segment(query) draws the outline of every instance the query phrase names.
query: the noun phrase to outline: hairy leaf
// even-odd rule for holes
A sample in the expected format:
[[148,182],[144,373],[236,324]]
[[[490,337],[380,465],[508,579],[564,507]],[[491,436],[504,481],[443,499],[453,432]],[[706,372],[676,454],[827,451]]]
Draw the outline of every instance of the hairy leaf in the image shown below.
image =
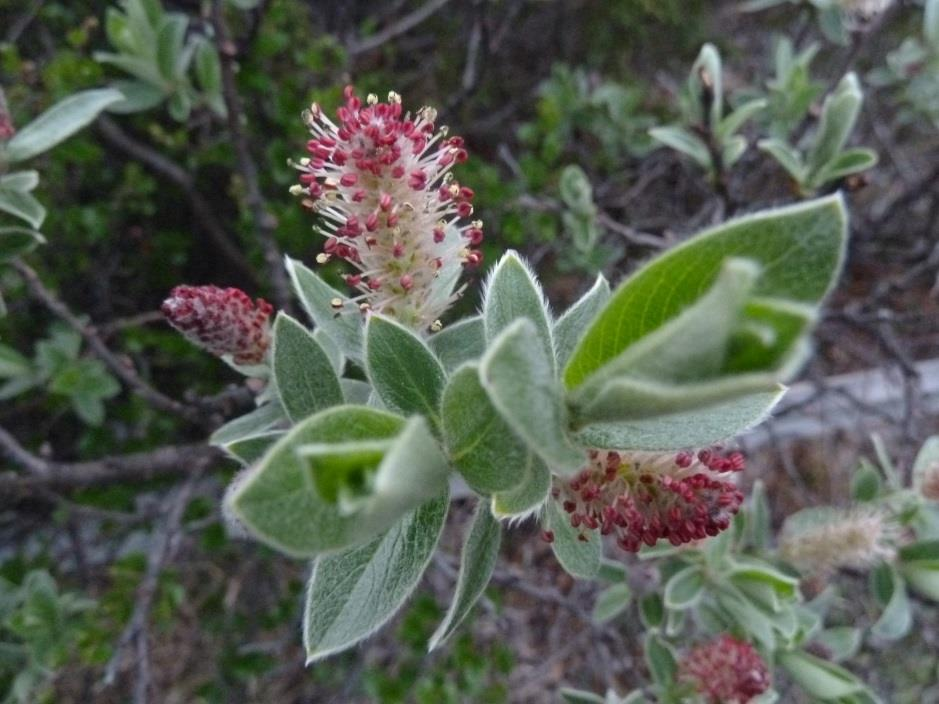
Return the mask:
[[343,396],[339,381],[328,356],[310,333],[300,323],[281,311],[277,317],[273,328],[272,368],[279,398],[290,419],[296,422],[323,409],[343,403]]

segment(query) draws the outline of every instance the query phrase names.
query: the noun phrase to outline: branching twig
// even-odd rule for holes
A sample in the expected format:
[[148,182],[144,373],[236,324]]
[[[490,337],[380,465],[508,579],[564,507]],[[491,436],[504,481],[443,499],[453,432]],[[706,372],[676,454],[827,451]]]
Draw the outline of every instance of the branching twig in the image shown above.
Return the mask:
[[193,176],[182,167],[151,147],[135,139],[121,129],[116,122],[106,116],[100,116],[98,122],[98,127],[101,134],[108,142],[158,175],[177,186],[188,198],[193,214],[219,251],[241,274],[253,282],[257,283],[257,276],[254,270],[239,248],[216,217],[213,208],[197,190]]
[[409,31],[428,19],[445,6],[451,0],[429,0],[426,4],[409,14],[402,17],[391,25],[371,36],[350,44],[347,48],[348,53],[353,56],[365,53],[378,48],[396,37]]
[[218,449],[204,444],[193,444],[161,447],[155,450],[71,463],[66,463],[43,459],[29,452],[6,429],[0,428],[0,454],[28,471],[24,473],[12,470],[0,472],[0,496],[10,500],[35,492],[58,491],[71,491],[104,484],[124,482],[138,482],[190,473],[196,467],[221,459],[223,455]]
[[191,493],[201,469],[197,471],[165,501],[166,519],[152,537],[145,573],[137,588],[133,613],[119,640],[114,653],[105,670],[105,684],[112,684],[116,676],[124,650],[131,643],[135,643],[135,663],[137,675],[134,688],[134,704],[145,704],[149,699],[151,681],[149,656],[148,627],[152,605],[157,592],[159,576],[165,564],[171,560],[178,546],[176,540]]
[[109,370],[155,409],[171,413],[194,423],[204,425],[208,422],[205,414],[198,409],[181,403],[167,396],[151,386],[139,376],[130,364],[122,360],[110,350],[102,340],[93,326],[86,324],[75,315],[67,305],[46,288],[35,271],[21,260],[14,260],[13,265],[24,280],[31,294],[50,311],[65,322],[74,330],[80,334],[94,354],[102,361]]
[[235,76],[235,58],[238,50],[230,38],[223,14],[223,4],[221,0],[212,0],[212,22],[216,33],[221,59],[222,91],[227,111],[227,118],[239,171],[244,180],[247,203],[254,223],[255,231],[265,259],[272,288],[272,297],[279,308],[286,310],[291,310],[290,291],[281,253],[275,239],[276,219],[268,210],[260,185],[257,166],[253,158],[242,123],[245,112],[243,103],[237,87]]

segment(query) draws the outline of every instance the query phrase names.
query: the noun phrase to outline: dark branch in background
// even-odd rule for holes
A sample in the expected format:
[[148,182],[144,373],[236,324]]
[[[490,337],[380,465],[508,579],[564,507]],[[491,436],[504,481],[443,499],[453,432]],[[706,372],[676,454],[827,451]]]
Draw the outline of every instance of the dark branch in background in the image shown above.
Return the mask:
[[125,132],[109,117],[102,115],[97,124],[101,135],[112,145],[148,168],[159,176],[176,185],[187,197],[196,220],[207,233],[218,250],[237,270],[240,274],[253,283],[258,284],[257,274],[240,249],[217,219],[213,208],[197,190],[193,176],[182,167],[151,147],[133,138]]
[[426,4],[373,35],[358,41],[350,42],[346,49],[350,56],[354,56],[368,52],[378,48],[400,35],[409,31],[428,19],[445,6],[451,0],[430,0]]
[[110,685],[114,681],[126,647],[132,643],[136,646],[134,660],[136,675],[133,700],[134,704],[145,704],[150,700],[151,680],[150,669],[148,624],[153,603],[157,592],[159,576],[164,566],[171,561],[178,548],[180,530],[184,514],[197,479],[204,468],[198,467],[184,484],[165,499],[163,506],[166,517],[159,528],[152,536],[148,552],[147,567],[143,578],[137,587],[133,612],[118,642],[114,653],[105,670],[105,683]]
[[223,458],[223,452],[213,447],[202,444],[193,444],[161,447],[155,450],[70,463],[47,460],[33,454],[19,444],[9,432],[0,426],[0,454],[25,469],[26,473],[11,470],[0,472],[0,494],[6,501],[27,495],[51,491],[66,492],[90,487],[123,482],[136,483],[162,478],[176,477],[189,474]]
[[144,379],[140,377],[129,362],[120,358],[106,346],[93,326],[86,324],[74,314],[67,305],[46,288],[35,271],[22,260],[14,260],[13,265],[18,273],[22,276],[31,295],[51,312],[68,324],[71,328],[80,334],[94,354],[100,359],[111,372],[155,409],[170,413],[195,424],[208,425],[210,420],[201,410],[184,404],[171,398],[149,385]]
[[241,121],[245,114],[243,101],[238,91],[235,76],[235,62],[237,48],[230,38],[224,19],[222,0],[212,0],[212,22],[216,34],[221,61],[222,91],[227,110],[227,118],[239,172],[244,180],[247,202],[254,224],[255,231],[264,256],[272,289],[272,297],[279,308],[289,311],[292,307],[289,287],[281,253],[275,239],[277,220],[268,210],[260,185],[257,166],[253,158]]

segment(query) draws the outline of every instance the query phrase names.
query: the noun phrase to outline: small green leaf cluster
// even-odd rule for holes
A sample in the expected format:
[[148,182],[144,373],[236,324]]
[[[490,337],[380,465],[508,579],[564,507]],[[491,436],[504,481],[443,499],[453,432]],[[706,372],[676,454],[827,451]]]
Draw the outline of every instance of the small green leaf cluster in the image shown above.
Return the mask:
[[663,144],[689,156],[715,180],[738,161],[747,149],[748,141],[740,132],[744,125],[766,107],[766,101],[761,98],[750,100],[725,113],[726,98],[724,94],[722,61],[717,48],[707,43],[701,50],[692,67],[688,80],[683,124],[652,128],[648,134]]
[[[808,67],[818,48],[811,46],[794,55],[791,41],[784,39],[777,43],[775,59],[775,77],[767,83],[768,93],[764,96],[751,97],[727,113],[725,107],[721,58],[713,45],[704,45],[693,66],[688,81],[683,124],[653,128],[649,133],[659,142],[688,156],[699,165],[722,190],[726,190],[726,173],[746,152],[749,142],[740,131],[747,122],[759,118],[767,124],[771,136],[758,140],[757,145],[786,171],[800,194],[808,196],[836,187],[848,177],[869,169],[877,163],[877,153],[866,147],[846,148],[847,143],[855,127],[862,102],[862,93],[857,77],[852,73],[847,74],[822,104],[819,122],[811,137],[801,139],[801,126],[808,118],[809,109],[819,90],[809,77]],[[789,143],[790,137],[795,138],[799,146]]]
[[36,343],[33,358],[28,358],[8,346],[0,343],[0,401],[7,401],[35,388],[45,388],[55,396],[66,399],[74,413],[87,425],[98,426],[103,422],[105,413],[104,402],[120,393],[120,385],[99,360],[82,355],[82,340],[78,332],[56,325],[51,329],[48,337]]
[[323,658],[368,637],[400,608],[420,580],[436,547],[448,510],[450,480],[456,473],[479,497],[474,519],[467,530],[454,599],[430,646],[443,642],[466,617],[491,577],[500,544],[502,521],[536,516],[553,539],[554,552],[564,568],[581,579],[598,576],[603,564],[600,536],[584,541],[549,495],[553,482],[568,480],[585,465],[589,448],[615,448],[664,451],[713,444],[760,422],[779,397],[782,383],[801,362],[817,308],[840,269],[846,237],[845,214],[839,196],[742,218],[702,233],[639,270],[612,293],[603,277],[559,319],[551,313],[536,276],[516,253],[509,252],[494,266],[485,288],[481,312],[428,335],[382,315],[368,314],[300,262],[287,259],[288,273],[314,331],[281,311],[275,322],[268,368],[243,371],[270,380],[257,409],[219,429],[211,440],[248,467],[231,488],[225,503],[232,519],[259,540],[289,555],[314,560],[304,615],[304,639],[310,661]]
[[855,73],[847,73],[832,93],[826,97],[822,105],[819,123],[806,148],[802,151],[782,139],[773,138],[762,140],[758,143],[759,148],[774,158],[787,171],[802,193],[815,193],[832,184],[836,184],[848,177],[871,168],[877,161],[877,153],[867,147],[845,148],[856,124],[862,101],[862,91]]
[[561,172],[559,178],[559,189],[561,200],[565,207],[562,217],[564,228],[577,250],[584,254],[591,252],[595,247],[600,236],[600,232],[596,222],[597,210],[593,197],[592,187],[586,173],[577,165],[568,165]]
[[133,78],[115,81],[114,85],[124,96],[123,100],[110,106],[109,111],[117,113],[133,113],[145,111],[167,102],[170,115],[177,121],[184,122],[193,108],[206,107],[221,118],[227,114],[222,94],[221,66],[217,50],[209,35],[190,31],[188,16],[182,13],[166,12],[159,0],[122,0],[119,8],[108,8],[105,27],[113,52],[96,52],[94,56],[98,62],[114,66]]
[[939,128],[939,54],[939,0],[925,0],[921,32],[919,37],[908,37],[894,50],[887,55],[886,64],[872,71],[868,77],[874,85],[891,89],[898,93],[902,110],[900,117],[903,122],[911,126],[916,126],[925,118],[933,129]]
[[0,578],[0,672],[0,691],[6,692],[5,704],[30,704],[40,701],[47,695],[52,676],[72,653],[83,630],[83,621],[94,606],[94,602],[68,592],[61,592],[52,576],[44,570],[34,570],[27,573],[19,585]]

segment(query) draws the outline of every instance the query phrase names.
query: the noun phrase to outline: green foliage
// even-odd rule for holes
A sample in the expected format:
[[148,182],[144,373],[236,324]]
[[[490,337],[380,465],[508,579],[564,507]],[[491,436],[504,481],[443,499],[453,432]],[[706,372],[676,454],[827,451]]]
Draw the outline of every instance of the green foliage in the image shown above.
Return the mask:
[[108,8],[105,27],[113,52],[96,52],[94,58],[100,63],[113,66],[132,77],[114,82],[114,87],[123,94],[123,99],[109,107],[110,111],[117,113],[133,113],[149,110],[166,101],[171,117],[180,122],[186,122],[193,107],[206,106],[221,118],[227,114],[221,90],[221,73],[219,57],[210,37],[189,32],[189,18],[183,13],[165,12],[159,0],[122,0],[119,8]]
[[70,592],[61,592],[53,577],[47,571],[35,570],[25,575],[21,584],[15,585],[0,577],[0,692],[5,692],[4,702],[11,704],[28,704],[42,700],[48,693],[50,682],[57,669],[73,656],[90,610],[95,606],[94,602]]

